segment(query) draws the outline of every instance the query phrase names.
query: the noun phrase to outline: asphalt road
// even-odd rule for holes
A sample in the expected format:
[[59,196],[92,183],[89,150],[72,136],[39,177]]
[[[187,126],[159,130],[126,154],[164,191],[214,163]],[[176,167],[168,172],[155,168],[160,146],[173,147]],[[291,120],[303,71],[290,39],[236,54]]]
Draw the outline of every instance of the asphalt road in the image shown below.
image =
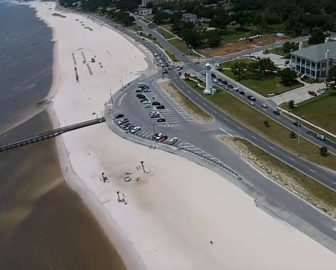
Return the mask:
[[[151,86],[152,92],[146,94],[149,99],[158,101],[166,107],[164,111],[169,112],[170,117],[169,121],[174,121],[174,126],[162,126],[154,120],[149,117],[149,113],[152,109],[146,109],[135,96],[134,89],[136,88],[138,80],[133,83],[120,94],[114,101],[114,107],[116,111],[125,114],[132,124],[141,126],[141,132],[150,136],[156,132],[161,132],[171,137],[179,137],[179,143],[189,142],[190,147],[197,146],[197,148],[206,152],[211,156],[216,158],[224,163],[239,174],[244,179],[248,182],[249,187],[258,192],[257,201],[265,201],[289,214],[283,218],[288,222],[307,233],[330,248],[331,247],[325,237],[336,240],[336,222],[332,219],[267,178],[261,174],[248,164],[238,155],[218,140],[216,136],[229,136],[228,131],[231,135],[250,136],[256,136],[230,118],[223,119],[210,110],[217,108],[205,107],[215,116],[215,121],[208,124],[199,124],[193,121],[187,120],[171,104],[159,88],[155,81],[160,77],[159,73],[157,76],[153,76],[147,81]],[[296,217],[310,225],[325,236],[322,236],[312,232],[310,228],[297,221]],[[191,91],[180,84],[180,88]],[[255,137],[258,139],[264,140],[263,138]]]
[[[299,169],[328,186],[335,188],[335,173],[308,162],[292,154],[250,130],[218,109],[194,91],[177,76],[177,71],[171,70],[168,74],[169,78],[192,100],[209,112],[215,117],[215,122],[207,125],[200,125],[186,120],[172,107],[167,102],[163,102],[178,125],[167,127],[159,125],[148,117],[148,113],[143,106],[135,97],[134,89],[137,83],[135,82],[121,92],[114,102],[115,110],[125,113],[132,123],[140,126],[149,133],[162,132],[171,137],[176,136],[181,140],[199,148],[222,161],[240,174],[244,179],[248,180],[250,186],[260,194],[258,199],[269,201],[273,204],[291,214],[287,218],[282,215],[287,221],[335,251],[329,239],[336,240],[336,222],[332,219],[294,195],[263,176],[218,140],[215,136],[220,135],[230,134],[243,136],[270,153],[294,167]],[[179,52],[154,31],[139,22],[145,32],[150,33],[167,49],[186,64],[185,66],[198,72],[203,69],[202,65],[198,65]],[[121,27],[117,27],[119,31],[129,35],[146,46],[153,52],[162,52],[155,45],[139,37],[134,33]],[[152,85],[152,89],[156,89],[155,80],[162,75],[158,74],[146,80]],[[244,51],[229,57],[235,57],[248,53]],[[154,92],[155,98],[162,98],[159,92]],[[324,235],[316,234],[312,227]],[[298,221],[296,217],[304,221],[303,223]]]

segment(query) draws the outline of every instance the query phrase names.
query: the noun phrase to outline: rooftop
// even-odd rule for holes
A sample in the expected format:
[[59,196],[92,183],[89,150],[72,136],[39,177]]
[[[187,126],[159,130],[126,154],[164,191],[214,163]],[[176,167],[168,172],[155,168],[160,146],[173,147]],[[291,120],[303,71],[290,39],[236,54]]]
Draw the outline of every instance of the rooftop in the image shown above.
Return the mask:
[[329,55],[331,57],[335,57],[336,59],[336,42],[334,41],[328,41],[330,42],[315,45],[304,48],[303,49],[292,52],[293,55],[309,59],[313,61],[319,62],[320,61],[325,60],[325,54],[326,50],[330,50]]

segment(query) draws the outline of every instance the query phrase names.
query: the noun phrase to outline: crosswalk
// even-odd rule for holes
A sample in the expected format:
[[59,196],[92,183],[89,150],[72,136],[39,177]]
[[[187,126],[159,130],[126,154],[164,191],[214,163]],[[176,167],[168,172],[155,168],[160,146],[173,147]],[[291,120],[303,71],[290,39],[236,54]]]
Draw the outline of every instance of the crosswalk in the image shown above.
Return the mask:
[[166,102],[179,113],[184,120],[189,121],[193,121],[192,117],[182,108],[178,105],[175,102],[167,93],[162,90],[159,90],[157,91]]

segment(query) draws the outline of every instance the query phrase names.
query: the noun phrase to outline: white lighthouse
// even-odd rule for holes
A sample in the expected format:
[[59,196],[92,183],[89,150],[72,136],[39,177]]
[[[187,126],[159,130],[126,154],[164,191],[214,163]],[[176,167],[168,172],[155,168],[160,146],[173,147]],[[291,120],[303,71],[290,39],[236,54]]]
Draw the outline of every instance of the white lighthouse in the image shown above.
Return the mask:
[[205,66],[206,78],[206,85],[204,90],[203,91],[204,94],[210,95],[214,94],[213,83],[212,84],[211,71],[211,65],[208,63],[207,62]]

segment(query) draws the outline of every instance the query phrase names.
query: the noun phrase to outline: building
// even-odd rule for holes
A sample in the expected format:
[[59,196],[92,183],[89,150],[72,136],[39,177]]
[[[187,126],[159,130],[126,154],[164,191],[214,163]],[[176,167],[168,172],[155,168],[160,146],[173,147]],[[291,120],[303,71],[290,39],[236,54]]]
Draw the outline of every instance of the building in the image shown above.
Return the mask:
[[197,15],[192,13],[184,13],[183,16],[183,20],[186,22],[197,23],[199,21]]
[[152,9],[150,8],[142,8],[144,9],[140,9],[138,12],[139,15],[142,16],[147,16],[152,14]]
[[298,74],[306,76],[313,79],[325,79],[328,75],[329,71],[331,67],[336,66],[336,42],[326,37],[326,42],[324,43],[302,48],[302,42],[300,45],[298,50],[291,53],[290,65]]

